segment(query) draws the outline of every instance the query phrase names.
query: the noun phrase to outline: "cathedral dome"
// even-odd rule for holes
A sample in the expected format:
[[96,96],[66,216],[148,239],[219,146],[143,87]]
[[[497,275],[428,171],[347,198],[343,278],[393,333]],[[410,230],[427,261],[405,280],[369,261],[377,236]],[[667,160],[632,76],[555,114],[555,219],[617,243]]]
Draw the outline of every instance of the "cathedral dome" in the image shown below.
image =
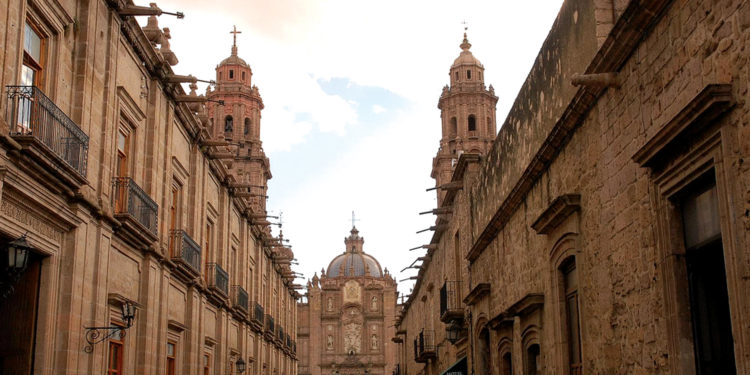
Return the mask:
[[383,275],[379,262],[373,257],[365,253],[362,248],[364,238],[359,236],[357,228],[352,228],[350,236],[345,239],[346,247],[345,253],[334,258],[330,263],[325,274],[329,277],[354,277],[361,276],[382,277]]

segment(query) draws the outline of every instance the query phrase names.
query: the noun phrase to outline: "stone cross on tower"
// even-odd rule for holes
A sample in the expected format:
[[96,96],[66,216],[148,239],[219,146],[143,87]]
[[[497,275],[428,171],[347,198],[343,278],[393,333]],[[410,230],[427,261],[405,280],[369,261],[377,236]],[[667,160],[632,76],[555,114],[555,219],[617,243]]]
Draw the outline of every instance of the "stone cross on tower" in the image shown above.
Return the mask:
[[236,40],[237,34],[242,33],[241,31],[237,31],[236,26],[235,24],[232,31],[229,32],[232,34],[233,34],[233,38],[232,55],[237,55],[237,49]]

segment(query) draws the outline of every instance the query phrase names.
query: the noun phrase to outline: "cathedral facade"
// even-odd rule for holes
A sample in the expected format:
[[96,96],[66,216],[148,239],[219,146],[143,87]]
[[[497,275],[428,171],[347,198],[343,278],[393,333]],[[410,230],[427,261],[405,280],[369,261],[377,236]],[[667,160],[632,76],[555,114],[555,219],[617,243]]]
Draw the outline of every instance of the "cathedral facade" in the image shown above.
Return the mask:
[[322,270],[320,278],[316,274],[308,284],[306,298],[299,303],[297,309],[298,314],[297,333],[299,349],[299,374],[309,375],[334,374],[386,374],[395,366],[396,346],[388,340],[395,334],[394,326],[396,310],[396,282],[387,270],[383,270],[377,260],[363,250],[364,239],[354,227],[350,234],[345,240],[345,252],[332,260],[327,269]]

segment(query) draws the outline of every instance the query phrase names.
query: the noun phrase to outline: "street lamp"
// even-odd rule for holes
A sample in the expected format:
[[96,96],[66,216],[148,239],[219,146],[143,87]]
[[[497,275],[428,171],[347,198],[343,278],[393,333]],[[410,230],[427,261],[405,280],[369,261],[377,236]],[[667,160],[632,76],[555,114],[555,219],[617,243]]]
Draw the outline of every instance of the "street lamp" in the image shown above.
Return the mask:
[[125,336],[125,330],[132,326],[135,315],[136,306],[130,301],[123,302],[121,307],[122,321],[125,326],[116,325],[112,325],[104,327],[84,327],[86,331],[85,338],[88,344],[83,348],[86,353],[93,353],[93,345],[102,342],[118,333],[121,338]]
[[241,358],[240,358],[236,361],[235,365],[238,372],[239,373],[244,373],[244,372],[246,369],[246,362]]
[[462,325],[455,321],[454,321],[450,323],[450,324],[446,329],[447,337],[448,341],[452,344],[454,344],[459,340],[462,329]]
[[28,243],[26,239],[26,234],[23,235],[7,244],[8,258],[8,269],[17,272],[22,272],[26,267],[28,262],[29,254],[32,248]]

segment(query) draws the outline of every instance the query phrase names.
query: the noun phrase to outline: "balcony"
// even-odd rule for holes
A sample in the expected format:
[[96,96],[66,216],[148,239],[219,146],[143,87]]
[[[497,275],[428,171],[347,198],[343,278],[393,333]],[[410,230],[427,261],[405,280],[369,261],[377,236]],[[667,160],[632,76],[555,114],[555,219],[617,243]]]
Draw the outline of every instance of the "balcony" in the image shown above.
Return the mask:
[[228,274],[219,264],[215,263],[208,263],[207,266],[206,279],[208,287],[215,292],[226,298],[228,297],[228,286],[229,278]]
[[269,341],[270,341],[274,340],[275,332],[275,328],[274,319],[271,315],[267,314],[265,316],[265,338]]
[[251,316],[250,323],[254,330],[259,333],[263,331],[264,323],[264,310],[261,304],[256,301],[253,305],[253,313]]
[[234,308],[240,310],[244,314],[248,314],[248,294],[243,287],[236,285],[232,287],[232,303]]
[[430,330],[422,330],[419,334],[415,339],[415,360],[421,363],[425,363],[431,359],[437,358],[434,342],[434,331]]
[[136,242],[137,245],[147,247],[158,239],[158,206],[131,178],[125,177],[115,177],[113,180],[114,192],[113,199],[114,215],[122,224],[122,228],[127,230],[126,238]]
[[446,281],[440,290],[440,320],[445,323],[449,323],[455,320],[462,320],[464,315],[464,310],[462,300],[460,296],[461,281]]
[[46,173],[51,173],[69,186],[77,188],[86,183],[87,154],[89,142],[89,137],[59,108],[40,90],[33,86],[7,86],[8,104],[6,110],[6,118],[10,127],[10,136],[21,145],[26,155],[35,161],[36,165],[32,166]]
[[274,340],[276,344],[279,348],[283,348],[284,339],[285,333],[283,328],[279,325],[277,328],[276,336]]
[[291,338],[289,334],[287,332],[286,336],[285,345],[287,348],[291,348]]
[[179,269],[190,276],[195,277],[200,276],[201,252],[201,248],[189,237],[185,231],[181,230],[173,230],[170,234],[170,259],[177,264]]

